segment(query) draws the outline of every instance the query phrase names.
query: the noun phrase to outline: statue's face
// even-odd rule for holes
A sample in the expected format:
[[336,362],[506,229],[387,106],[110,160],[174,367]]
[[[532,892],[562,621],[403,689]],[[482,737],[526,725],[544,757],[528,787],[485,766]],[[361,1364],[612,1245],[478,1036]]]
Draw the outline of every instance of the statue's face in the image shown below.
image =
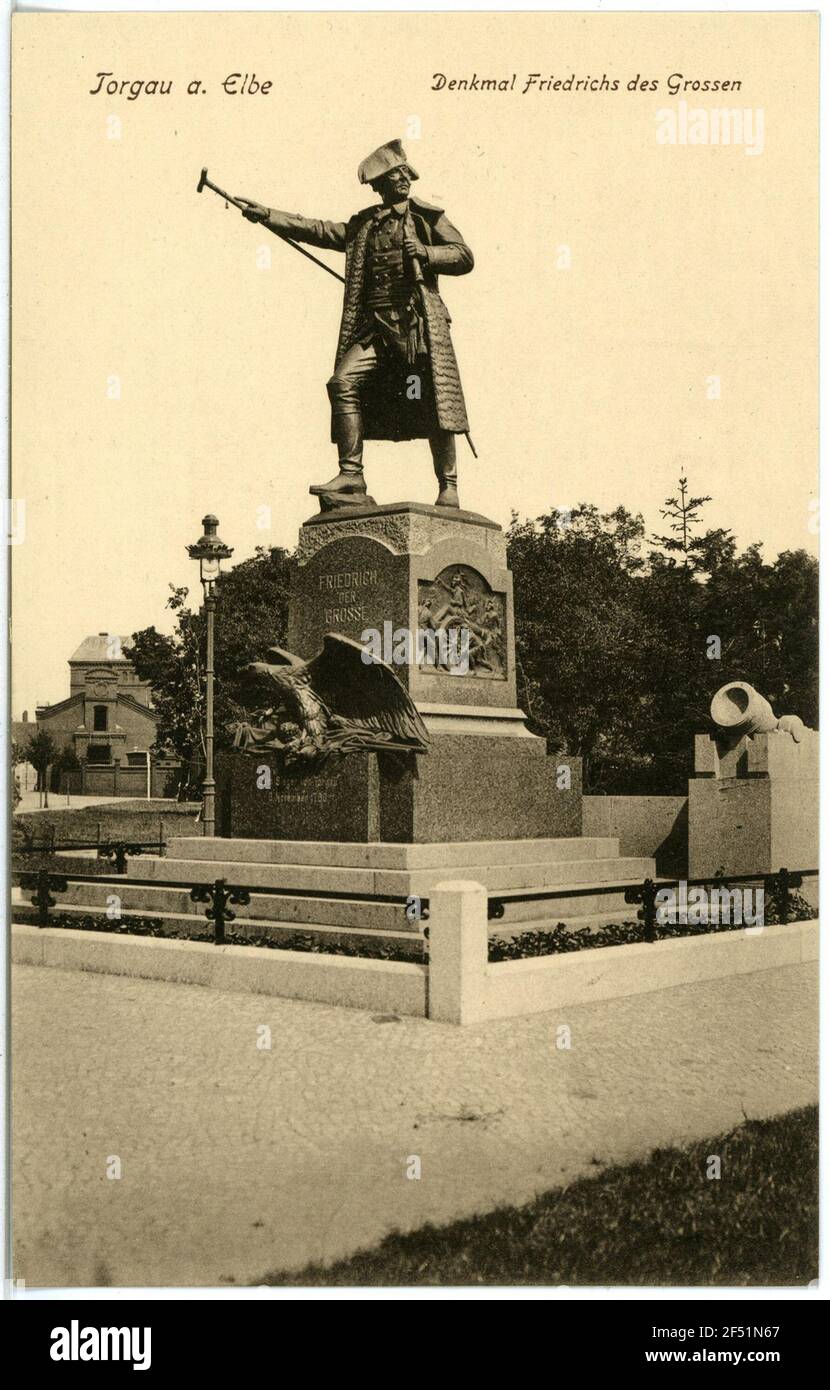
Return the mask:
[[401,166],[390,171],[379,179],[376,184],[377,190],[385,203],[390,204],[399,202],[408,197],[411,185],[411,180],[405,166]]

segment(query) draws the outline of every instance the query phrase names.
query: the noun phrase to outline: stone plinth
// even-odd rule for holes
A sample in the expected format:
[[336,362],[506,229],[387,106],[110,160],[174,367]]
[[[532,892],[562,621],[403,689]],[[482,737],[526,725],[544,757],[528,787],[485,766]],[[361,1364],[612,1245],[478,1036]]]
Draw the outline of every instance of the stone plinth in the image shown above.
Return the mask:
[[[317,654],[328,631],[366,642],[370,630],[384,643],[378,654],[392,666],[420,711],[432,741],[424,754],[355,754],[300,778],[281,776],[277,758],[268,754],[226,754],[218,760],[217,832],[234,838],[407,843],[564,837],[581,835],[581,760],[546,756],[545,741],[531,734],[517,705],[512,577],[507,567],[505,535],[497,523],[476,514],[411,502],[314,516],[301,528],[287,639],[289,649],[308,660]],[[417,634],[431,634],[441,658],[441,631],[462,629],[470,634],[468,669],[454,672],[418,650]],[[400,646],[401,635],[412,643],[409,652]]]
[[437,841],[508,840],[577,836],[582,832],[581,759],[546,757],[544,742],[538,739],[437,733],[426,755],[356,753],[300,780],[281,778],[276,758],[264,752],[253,757],[230,753],[220,755],[217,767],[217,831],[220,836],[248,839],[285,839],[353,842],[428,843]]
[[818,733],[805,728],[800,742],[782,730],[742,737],[737,743],[698,735],[695,744],[696,777],[689,782],[689,878],[704,877],[721,869],[727,873],[772,873],[783,867],[793,870],[818,867]]

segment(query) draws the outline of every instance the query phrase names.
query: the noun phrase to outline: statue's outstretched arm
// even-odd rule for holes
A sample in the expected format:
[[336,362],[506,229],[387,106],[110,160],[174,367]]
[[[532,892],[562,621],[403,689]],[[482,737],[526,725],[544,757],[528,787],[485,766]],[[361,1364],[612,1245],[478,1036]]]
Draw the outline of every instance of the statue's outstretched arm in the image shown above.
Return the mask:
[[313,219],[275,209],[269,209],[268,217],[265,224],[278,233],[283,232],[299,242],[303,242],[324,249],[344,252],[346,245],[346,223],[318,219]]

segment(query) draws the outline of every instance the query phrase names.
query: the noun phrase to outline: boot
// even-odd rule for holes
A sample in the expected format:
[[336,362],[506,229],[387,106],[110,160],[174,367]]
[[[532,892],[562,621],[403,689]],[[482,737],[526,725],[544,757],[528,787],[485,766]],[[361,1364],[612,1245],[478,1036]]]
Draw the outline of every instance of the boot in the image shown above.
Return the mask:
[[345,494],[342,499],[344,503],[352,499],[361,500],[368,494],[362,469],[346,468],[341,467],[337,475],[326,483],[318,485],[312,485],[309,489],[310,495],[321,496],[325,494]]
[[326,510],[337,506],[356,505],[373,501],[368,496],[363,470],[362,458],[363,438],[361,416],[352,414],[344,415],[334,415],[334,431],[338,447],[339,471],[335,477],[325,484],[310,486],[309,493],[321,499],[321,509]]
[[430,443],[435,473],[439,481],[440,489],[435,505],[456,508],[460,506],[457,488],[457,470],[455,436],[447,431],[442,431],[430,437]]

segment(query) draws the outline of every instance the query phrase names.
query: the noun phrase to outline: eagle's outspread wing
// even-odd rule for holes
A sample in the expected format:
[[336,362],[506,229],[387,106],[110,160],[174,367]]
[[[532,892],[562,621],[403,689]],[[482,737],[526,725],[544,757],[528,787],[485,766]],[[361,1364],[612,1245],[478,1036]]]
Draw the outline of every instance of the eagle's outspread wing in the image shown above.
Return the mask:
[[278,646],[274,646],[266,650],[266,654],[267,662],[274,665],[281,666],[288,666],[295,669],[303,666],[306,664],[302,658],[291,652]]
[[322,650],[308,665],[308,676],[313,689],[332,713],[351,723],[424,748],[429,742],[428,732],[410,696],[390,666],[374,656],[357,642],[336,633],[327,633]]

